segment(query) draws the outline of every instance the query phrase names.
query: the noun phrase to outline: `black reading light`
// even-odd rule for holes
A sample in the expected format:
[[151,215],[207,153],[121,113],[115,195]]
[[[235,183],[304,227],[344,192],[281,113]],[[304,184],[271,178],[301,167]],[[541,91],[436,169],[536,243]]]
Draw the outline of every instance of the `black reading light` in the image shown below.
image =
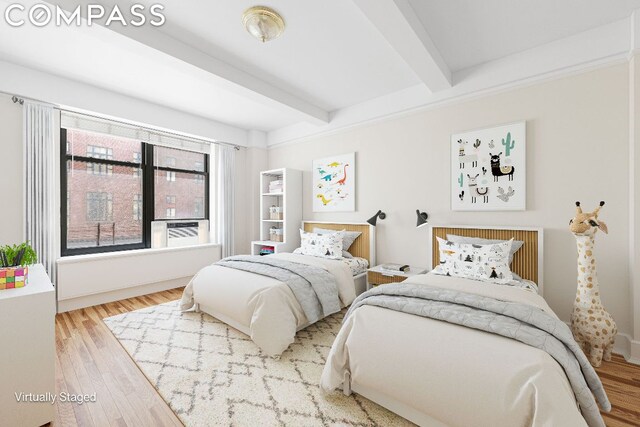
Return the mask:
[[374,215],[374,216],[367,220],[367,224],[368,223],[373,226],[377,226],[376,225],[378,219],[384,220],[386,218],[386,214],[380,210]]
[[423,226],[428,225],[428,214],[425,212],[421,212],[418,210],[416,210],[417,218],[417,223],[416,227],[419,228]]

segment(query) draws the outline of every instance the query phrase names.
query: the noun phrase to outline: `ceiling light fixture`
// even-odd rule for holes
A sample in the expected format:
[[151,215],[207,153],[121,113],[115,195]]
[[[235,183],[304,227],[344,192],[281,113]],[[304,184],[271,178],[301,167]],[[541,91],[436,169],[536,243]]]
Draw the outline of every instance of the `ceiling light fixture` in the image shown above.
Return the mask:
[[243,14],[243,23],[246,30],[260,41],[265,42],[272,40],[280,36],[284,30],[285,26],[285,23],[283,19],[277,12],[270,8],[263,6],[255,6],[246,10]]

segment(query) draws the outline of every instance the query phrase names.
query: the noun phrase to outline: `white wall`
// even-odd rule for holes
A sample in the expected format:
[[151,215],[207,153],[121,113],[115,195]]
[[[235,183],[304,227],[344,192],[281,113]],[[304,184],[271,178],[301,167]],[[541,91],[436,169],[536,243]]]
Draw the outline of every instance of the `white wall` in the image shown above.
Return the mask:
[[[622,64],[551,81],[354,128],[341,132],[274,147],[269,150],[269,168],[288,167],[304,170],[303,214],[306,220],[364,221],[380,209],[387,213],[387,219],[377,224],[377,262],[399,262],[420,265],[429,265],[431,255],[427,229],[415,229],[416,209],[427,211],[433,224],[459,224],[537,226],[545,229],[544,262],[545,298],[563,320],[569,319],[576,286],[576,242],[566,227],[574,212],[574,201],[581,200],[586,208],[594,207],[599,200],[607,200],[600,217],[609,225],[610,235],[598,235],[596,247],[603,302],[615,318],[621,331],[630,333],[632,320],[629,299],[629,263],[628,248],[629,194],[628,141],[629,93],[628,64]],[[450,177],[449,142],[452,133],[506,123],[527,120],[527,212],[454,212],[450,211],[449,186]],[[357,151],[357,188],[356,213],[321,214],[312,212],[311,165],[313,158]]]
[[11,96],[0,94],[0,181],[2,188],[1,194],[3,202],[0,211],[0,245],[19,243],[23,238],[23,166],[22,135],[22,107],[11,102]]
[[259,172],[267,169],[267,152],[265,148],[250,147],[241,149],[237,152],[236,161],[236,183],[235,230],[235,254],[251,254],[250,241],[259,239],[260,218],[259,209],[260,207]]
[[[630,257],[629,271],[630,275],[630,305],[633,316],[633,339],[629,351],[631,358],[640,364],[640,54],[631,58],[629,75],[631,88],[630,109],[629,161],[630,179],[629,198],[630,202],[629,233],[630,239],[629,243]],[[633,14],[636,20],[640,21],[640,15]],[[638,27],[640,27],[640,22],[637,22]],[[640,32],[636,35],[640,38]],[[636,41],[640,44],[640,40]]]

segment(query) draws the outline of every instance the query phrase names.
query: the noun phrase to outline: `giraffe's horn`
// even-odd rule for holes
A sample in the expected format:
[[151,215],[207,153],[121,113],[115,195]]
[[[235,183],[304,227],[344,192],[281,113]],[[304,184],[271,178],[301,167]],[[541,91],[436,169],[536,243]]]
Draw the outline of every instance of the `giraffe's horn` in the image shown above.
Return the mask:
[[604,205],[606,203],[603,201],[601,201],[599,205],[593,212],[597,219],[599,212]]
[[582,210],[580,204],[580,202],[578,201],[576,201],[576,214],[582,214]]

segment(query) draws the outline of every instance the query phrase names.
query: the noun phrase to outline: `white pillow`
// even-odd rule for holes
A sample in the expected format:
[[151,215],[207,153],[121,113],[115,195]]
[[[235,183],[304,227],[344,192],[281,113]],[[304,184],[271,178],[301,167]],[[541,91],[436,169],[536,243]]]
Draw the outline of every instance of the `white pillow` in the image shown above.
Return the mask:
[[342,244],[342,235],[336,232],[329,234],[308,233],[301,229],[300,232],[301,241],[300,254],[331,259],[341,259],[343,247]]
[[[342,253],[342,257],[346,259],[352,259],[353,257],[353,255],[347,251],[343,250]],[[301,248],[296,248],[293,252],[293,254],[303,254]]]
[[[486,245],[506,242],[507,240],[488,239],[471,237],[461,236],[451,234],[447,234],[447,240],[456,243]],[[513,261],[514,254],[524,245],[524,241],[515,240],[511,239],[513,240],[512,246],[510,250],[509,257],[509,263],[510,265]]]
[[343,251],[347,251],[358,237],[363,233],[359,232],[343,230],[339,231],[314,227],[313,232],[319,234],[329,234],[338,232],[342,234],[343,242]]
[[501,284],[505,284],[513,280],[513,274],[509,267],[509,254],[512,244],[512,240],[494,244],[484,245],[456,243],[437,237],[439,244],[440,264],[432,271],[437,274],[459,277]]

